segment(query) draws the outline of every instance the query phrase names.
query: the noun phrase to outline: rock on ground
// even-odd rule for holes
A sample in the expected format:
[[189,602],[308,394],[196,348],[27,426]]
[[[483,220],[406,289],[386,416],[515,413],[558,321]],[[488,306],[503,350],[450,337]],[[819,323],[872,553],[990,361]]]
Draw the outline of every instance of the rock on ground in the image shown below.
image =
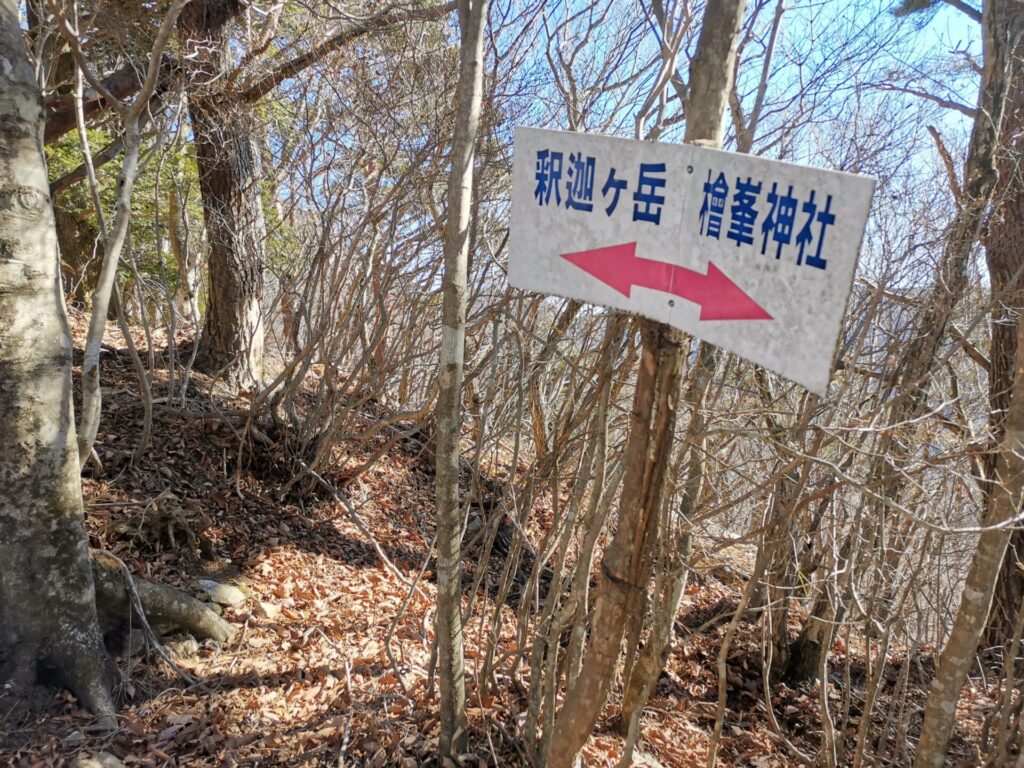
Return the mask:
[[236,606],[245,602],[246,598],[244,593],[236,587],[228,584],[223,584],[215,581],[203,579],[196,582],[198,586],[204,590],[209,598],[212,602],[227,606]]
[[124,763],[115,756],[105,752],[99,752],[92,756],[80,755],[71,763],[71,768],[125,768]]

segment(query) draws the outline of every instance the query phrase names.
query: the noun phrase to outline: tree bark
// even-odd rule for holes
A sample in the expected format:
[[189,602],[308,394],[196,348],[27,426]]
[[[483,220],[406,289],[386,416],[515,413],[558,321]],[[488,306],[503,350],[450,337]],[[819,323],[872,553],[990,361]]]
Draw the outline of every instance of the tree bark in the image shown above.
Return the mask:
[[96,613],[93,578],[86,538],[71,394],[71,343],[59,280],[55,226],[43,153],[43,100],[24,52],[17,1],[0,0],[0,299],[0,432],[5,436],[0,445],[0,607],[0,676],[20,687],[32,685],[41,666],[54,669],[84,704],[111,726],[115,709],[109,693],[115,671],[103,645]]
[[131,214],[131,196],[137,174],[140,151],[140,139],[137,116],[125,116],[124,124],[125,157],[118,179],[116,209],[113,227],[107,232],[100,212],[98,190],[94,185],[93,193],[99,217],[103,244],[103,258],[92,302],[90,321],[82,363],[82,406],[78,431],[79,461],[83,466],[90,454],[98,432],[102,409],[102,392],[100,384],[100,354],[107,317],[116,289],[115,281],[120,256],[127,238]]
[[630,764],[635,744],[640,734],[639,723],[641,711],[646,704],[668,660],[671,650],[671,641],[676,616],[687,584],[689,570],[688,563],[692,547],[692,534],[688,530],[679,533],[665,564],[665,573],[659,574],[654,593],[650,633],[626,679],[618,722],[619,731],[628,738],[620,764]]
[[[45,133],[45,143],[50,146],[76,127],[76,107],[73,97],[69,94],[47,99],[46,108]],[[145,70],[145,62],[132,61],[126,64],[103,79],[102,85],[118,99],[127,99],[137,93],[142,86],[142,74]],[[84,114],[87,120],[92,119],[110,108],[110,104],[99,94],[94,91],[88,91],[83,101]]]
[[616,531],[606,550],[601,566],[601,576],[596,592],[596,616],[580,674],[567,693],[565,701],[555,720],[555,739],[547,763],[550,768],[569,768],[591,732],[613,686],[625,628],[643,597],[645,584],[641,579],[646,572],[658,517],[663,503],[665,478],[673,437],[679,391],[682,346],[678,332],[660,323],[644,321],[641,327],[643,347],[626,448],[626,464]]
[[[591,642],[585,653],[581,674],[569,690],[554,725],[557,733],[548,762],[549,768],[569,768],[591,733],[614,683],[624,632],[645,593],[648,559],[664,495],[676,420],[683,349],[679,332],[661,323],[643,319],[640,326],[643,346],[626,447],[626,462],[617,527],[603,559]],[[721,145],[723,120],[735,68],[736,46],[747,0],[709,0],[691,69],[685,141]]]
[[482,92],[483,36],[488,10],[488,0],[463,0],[458,4],[461,38],[457,109],[451,155],[452,161],[448,182],[448,209],[445,229],[441,352],[439,370],[439,389],[436,410],[436,474],[438,574],[436,633],[438,642],[441,730],[439,745],[440,763],[464,751],[466,714],[461,603],[461,553],[462,521],[459,492],[460,443],[462,420],[461,408],[465,341],[467,267],[473,182],[473,163]]
[[[689,572],[688,563],[692,546],[692,536],[687,523],[677,522],[683,529],[678,532],[666,566],[670,573],[660,578],[665,584],[662,589],[656,589],[650,633],[634,665],[626,675],[618,728],[628,737],[622,761],[631,759],[634,745],[639,736],[639,717],[669,657],[675,618],[684,593]],[[691,411],[690,420],[682,441],[687,472],[679,507],[674,516],[681,521],[693,520],[698,511],[704,484],[704,450],[706,423],[703,411],[704,398],[714,372],[717,355],[715,348],[702,342],[698,345],[698,354],[683,394],[684,403]]]
[[[973,661],[992,603],[995,586],[1012,530],[1005,525],[1019,513],[1024,479],[1024,364],[1018,327],[1016,369],[993,474],[986,497],[986,509],[981,522],[988,527],[982,533],[969,570],[951,635],[943,652],[929,690],[920,742],[914,768],[937,767],[944,763],[953,728],[960,691]],[[995,159],[1010,82],[1010,74],[1020,68],[1013,60],[1024,30],[1024,6],[1015,0],[991,0],[984,4],[983,19],[984,58],[980,105],[973,129],[962,198],[945,249],[954,249],[964,262],[968,259],[986,205],[995,182]]]
[[990,609],[996,580],[1009,542],[1011,529],[1004,526],[1018,514],[1024,494],[1024,358],[1020,335],[1018,330],[1016,370],[1011,399],[1004,423],[1004,433],[985,522],[988,527],[982,533],[967,576],[952,633],[941,655],[929,691],[915,768],[940,768],[945,762],[962,686],[975,660],[977,645]]
[[262,170],[250,107],[222,90],[216,82],[233,67],[226,29],[241,6],[234,0],[193,0],[181,14],[178,29],[188,87],[189,110],[209,247],[209,287],[205,321],[196,362],[198,369],[223,377],[230,385],[240,389],[257,388],[263,376],[264,322],[261,304],[264,288],[265,243],[267,234],[261,195]]
[[[212,639],[222,643],[234,637],[234,628],[204,603],[177,589],[134,577],[133,583],[146,617],[151,626],[186,631],[199,639]],[[119,563],[107,554],[98,551],[93,557],[92,567],[96,589],[98,616],[102,628],[107,631],[126,626],[132,619],[132,607],[123,572]]]
[[[884,384],[891,397],[888,420],[890,424],[908,423],[920,418],[926,407],[932,372],[940,346],[955,310],[968,288],[968,267],[996,181],[996,155],[1007,93],[1007,74],[1010,70],[1009,18],[1016,3],[1006,0],[986,3],[984,71],[979,94],[979,102],[964,168],[962,188],[954,217],[946,232],[943,250],[932,287],[916,322],[915,336],[903,351],[899,364],[893,368]],[[823,668],[822,654],[829,654],[836,621],[834,615],[819,616],[812,612],[794,646],[785,677],[794,683],[803,675]],[[904,484],[902,469],[908,460],[909,444],[896,439],[897,430],[889,430],[884,433],[869,474],[869,485],[881,480],[879,498],[899,500]],[[882,526],[890,513],[886,505],[878,503],[878,515],[864,518],[862,525]],[[871,538],[870,531],[852,529],[847,536]],[[831,609],[833,601],[820,598],[815,605]],[[839,612],[843,610],[845,595],[839,594],[835,603]]]
[[257,388],[262,377],[265,327],[263,310],[266,226],[261,195],[262,170],[252,105],[288,77],[296,76],[311,65],[362,36],[412,20],[436,20],[451,10],[451,4],[398,10],[390,8],[361,22],[347,23],[329,37],[313,45],[307,53],[278,64],[268,75],[237,89],[224,88],[220,82],[233,68],[227,27],[244,5],[238,0],[193,0],[181,15],[179,29],[189,101],[189,109],[209,247],[209,286],[205,320],[196,362],[197,368],[220,376],[237,389]]
[[[833,589],[826,583],[817,596],[811,611],[798,636],[788,648],[785,661],[780,661],[783,679],[793,685],[804,683],[814,680],[819,676],[824,660],[831,651],[836,626],[845,619],[845,610],[837,601],[836,594],[840,589]],[[846,539],[838,558],[838,566],[833,570],[841,572],[846,565],[849,551],[856,537],[852,533]]]
[[101,260],[85,248],[84,242],[88,236],[83,234],[82,230],[74,215],[58,206],[54,206],[60,261],[64,277],[64,291],[83,308],[89,308],[98,279]]
[[199,321],[198,301],[199,279],[199,268],[197,255],[194,247],[188,247],[182,236],[182,228],[184,213],[181,205],[179,190],[173,187],[167,194],[167,224],[169,244],[176,263],[177,283],[173,301],[175,310],[183,319]]
[[[109,564],[90,558],[84,521],[76,433],[71,394],[71,339],[63,304],[57,249],[57,237],[43,152],[43,102],[31,67],[25,56],[16,0],[0,0],[0,435],[0,601],[0,679],[20,690],[31,687],[42,669],[62,680],[106,726],[115,726],[115,708],[110,693],[117,672],[103,644],[100,619],[114,623],[128,611],[124,584],[111,578]],[[195,600],[169,587],[136,581],[143,608],[152,620],[223,641],[232,637],[232,627]]]
[[[993,196],[994,210],[988,222],[985,243],[992,299],[990,368],[989,375],[990,428],[995,449],[988,454],[985,461],[986,477],[993,477],[999,458],[998,447],[1002,441],[1015,373],[1018,325],[1024,304],[1024,178],[1019,166],[1024,155],[1024,69],[1021,65],[1024,47],[1019,40],[1011,60],[1011,69],[1007,74],[1009,90],[1002,134],[1006,137],[1006,145],[999,150],[999,179]],[[1018,530],[1013,534],[999,575],[990,616],[983,640],[987,646],[1002,646],[1012,639],[1017,611],[1024,597],[1024,531]]]

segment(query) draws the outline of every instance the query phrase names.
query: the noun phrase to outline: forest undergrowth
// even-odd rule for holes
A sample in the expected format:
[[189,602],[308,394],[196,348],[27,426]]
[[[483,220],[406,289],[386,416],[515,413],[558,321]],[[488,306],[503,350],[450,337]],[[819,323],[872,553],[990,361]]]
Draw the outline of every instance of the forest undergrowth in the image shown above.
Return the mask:
[[[430,551],[435,519],[432,462],[419,443],[401,442],[353,480],[344,481],[346,468],[362,465],[379,445],[337,446],[335,471],[323,479],[350,503],[343,504],[323,487],[279,497],[288,479],[280,442],[241,441],[245,402],[219,396],[201,373],[194,376],[185,408],[155,406],[152,443],[139,465],[129,463],[143,419],[136,381],[121,335],[109,327],[103,359],[104,417],[96,447],[103,469],[86,468],[83,483],[91,547],[115,553],[137,574],[200,594],[199,579],[236,586],[245,600],[222,611],[237,633],[226,645],[179,636],[163,638],[164,649],[189,683],[139,637],[110,638],[122,673],[120,731],[96,733],[90,716],[68,691],[50,689],[32,703],[0,695],[0,764],[23,767],[73,765],[78,756],[107,752],[129,766],[415,766],[433,762],[440,727],[429,680],[436,591]],[[716,657],[742,588],[743,552],[696,561],[679,616],[671,656],[644,713],[636,763],[671,766],[703,765],[717,707]],[[821,692],[817,684],[795,689],[772,682],[765,697],[760,626],[748,615],[731,647],[727,675],[728,707],[718,764],[762,768],[799,764],[801,754],[814,756],[820,742]],[[481,623],[475,614],[466,623],[467,689],[471,752],[463,757],[463,765],[525,765],[515,732],[525,716],[529,668],[487,681],[479,679]],[[844,705],[851,708],[849,743],[856,737],[858,691],[864,692],[863,653],[855,635],[836,639],[826,697],[833,720]],[[876,713],[902,703],[919,713],[909,721],[919,729],[933,649],[912,660],[893,648]],[[961,698],[950,764],[972,764],[968,744],[976,743],[990,699],[983,677],[977,676]],[[583,753],[585,766],[615,766],[623,743],[614,726],[615,696]],[[85,318],[72,315],[78,365]],[[519,478],[508,466],[491,468],[494,483]],[[474,553],[465,558],[466,584],[473,583]],[[897,690],[905,662],[910,663],[905,694]],[[782,735],[774,733],[765,699],[772,705]],[[511,629],[499,652],[516,653]],[[544,526],[543,500],[532,518]],[[178,345],[191,343],[187,328]],[[790,616],[794,634],[801,617]]]

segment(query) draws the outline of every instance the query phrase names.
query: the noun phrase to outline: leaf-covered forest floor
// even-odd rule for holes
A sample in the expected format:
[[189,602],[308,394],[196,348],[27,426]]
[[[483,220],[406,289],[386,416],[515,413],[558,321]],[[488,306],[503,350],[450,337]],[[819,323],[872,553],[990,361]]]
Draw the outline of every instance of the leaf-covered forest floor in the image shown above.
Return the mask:
[[[239,454],[238,424],[218,415],[239,405],[213,395],[199,375],[185,410],[157,405],[149,451],[136,467],[129,460],[140,433],[142,410],[131,363],[112,327],[106,340],[121,353],[103,352],[104,415],[97,447],[104,471],[85,470],[84,493],[92,547],[117,553],[136,574],[195,592],[198,578],[238,585],[247,599],[223,612],[238,632],[227,646],[170,638],[165,646],[178,665],[198,682],[190,687],[155,653],[116,656],[122,672],[122,729],[113,735],[90,732],[90,717],[67,691],[50,689],[32,709],[0,696],[0,765],[65,766],[81,754],[111,753],[130,766],[416,766],[432,761],[439,725],[427,685],[435,593],[428,551],[433,532],[433,479],[430,461],[412,444],[393,449],[355,481],[340,486],[379,545],[401,573],[401,579],[384,564],[345,508],[327,494],[278,498],[287,478],[273,446]],[[717,579],[714,561],[707,561],[693,574],[678,622],[673,653],[645,712],[638,754],[667,766],[702,765],[714,722],[717,694],[716,657],[742,583]],[[759,625],[743,622],[728,661],[728,707],[720,754],[720,765],[765,767],[797,764],[796,755],[772,732],[764,702]],[[529,669],[485,683],[477,677],[483,661],[476,618],[466,628],[471,765],[519,765],[525,762],[512,737],[525,709]],[[819,745],[820,688],[772,685],[770,697],[785,738],[811,756]],[[963,699],[952,763],[970,760],[969,743],[976,740],[987,698],[981,687]],[[614,727],[614,700],[583,754],[586,766],[615,766],[623,744]],[[856,700],[866,681],[855,651],[848,682],[838,643],[827,697],[833,713],[841,707],[845,687],[850,684],[856,725]],[[338,471],[370,456],[375,445],[338,446]],[[912,664],[908,707],[923,706],[925,684],[917,670],[931,669]],[[504,606],[505,652],[514,650],[514,611]],[[890,693],[903,659],[896,651],[883,682]],[[466,557],[467,581],[473,577],[473,557]],[[892,696],[883,692],[881,719]],[[81,318],[76,319],[76,340],[80,350]],[[720,611],[728,611],[723,620],[706,625]],[[409,589],[425,565],[425,576]]]

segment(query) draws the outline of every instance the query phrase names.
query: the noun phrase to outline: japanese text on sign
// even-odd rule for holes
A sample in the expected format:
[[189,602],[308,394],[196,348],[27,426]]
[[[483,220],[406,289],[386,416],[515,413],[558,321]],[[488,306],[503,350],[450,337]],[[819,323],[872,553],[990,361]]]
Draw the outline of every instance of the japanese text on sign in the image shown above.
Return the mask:
[[[796,264],[826,270],[829,263],[824,255],[827,229],[836,223],[832,195],[826,195],[823,204],[816,190],[811,189],[803,199],[795,198],[793,185],[781,185],[775,181],[738,177],[727,179],[725,173],[708,169],[697,224],[700,236],[717,239],[726,238],[739,246],[748,246],[780,259],[786,246],[795,250]],[[596,158],[579,152],[569,152],[567,163],[563,152],[546,149],[536,151],[536,163],[534,197],[539,206],[559,206],[588,213],[594,210],[595,181],[598,177]],[[600,190],[601,207],[607,217],[618,209],[621,194],[629,191],[630,181],[634,179],[632,197],[632,221],[660,225],[662,208],[665,204],[666,163],[640,163],[634,174],[621,174],[616,167],[610,165]]]
[[[592,212],[596,166],[595,157],[570,152],[568,165],[564,164],[563,153],[545,149],[536,152],[536,184],[534,196],[540,206],[550,205],[553,197],[555,207],[563,204],[560,186],[564,178],[564,207],[587,212]],[[636,177],[635,190],[632,196],[633,203],[632,220],[659,225],[665,198],[660,192],[666,184],[664,163],[641,163]],[[619,177],[616,167],[611,166],[601,191],[605,214],[609,216],[616,210],[622,192],[627,190],[628,179]]]

